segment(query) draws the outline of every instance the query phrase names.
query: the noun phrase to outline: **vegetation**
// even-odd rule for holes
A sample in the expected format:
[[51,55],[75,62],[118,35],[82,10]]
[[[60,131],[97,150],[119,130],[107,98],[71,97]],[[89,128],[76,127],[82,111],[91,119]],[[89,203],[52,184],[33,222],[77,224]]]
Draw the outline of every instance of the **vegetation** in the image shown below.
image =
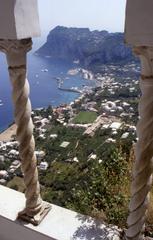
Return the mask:
[[82,111],[80,112],[79,112],[73,121],[74,123],[79,124],[85,124],[92,123],[96,120],[97,116],[97,113],[94,112]]
[[[130,156],[130,151],[134,137],[130,136],[122,145],[120,138],[123,131],[120,131],[116,137],[117,141],[116,143],[107,143],[107,139],[111,133],[111,129],[97,131],[97,132],[93,138],[84,135],[82,130],[67,128],[60,125],[49,129],[48,128],[47,139],[44,143],[37,139],[37,145],[46,151],[46,159],[49,164],[49,169],[45,172],[40,171],[40,181],[42,188],[42,193],[44,200],[48,201],[61,206],[92,216],[105,220],[111,223],[115,223],[121,226],[125,225],[125,221],[127,216],[129,195],[129,184],[130,180],[129,176]],[[63,141],[69,141],[70,143],[67,148],[61,148],[60,145]],[[48,137],[54,133],[58,134],[57,139],[52,140]],[[90,158],[93,154],[97,155],[95,159]],[[73,161],[77,156],[78,162]]]
[[8,182],[7,187],[11,188],[20,192],[24,192],[25,191],[25,187],[24,183],[23,178],[15,176],[12,180]]

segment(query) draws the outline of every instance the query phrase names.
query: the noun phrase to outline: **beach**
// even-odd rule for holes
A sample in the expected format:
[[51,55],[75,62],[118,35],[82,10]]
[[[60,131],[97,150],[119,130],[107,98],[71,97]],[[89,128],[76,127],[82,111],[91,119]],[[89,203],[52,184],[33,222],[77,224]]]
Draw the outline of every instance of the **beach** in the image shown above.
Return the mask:
[[4,141],[8,142],[9,141],[13,138],[11,137],[16,134],[16,127],[17,129],[16,124],[14,124],[12,125],[4,131],[1,133],[0,134],[0,141]]

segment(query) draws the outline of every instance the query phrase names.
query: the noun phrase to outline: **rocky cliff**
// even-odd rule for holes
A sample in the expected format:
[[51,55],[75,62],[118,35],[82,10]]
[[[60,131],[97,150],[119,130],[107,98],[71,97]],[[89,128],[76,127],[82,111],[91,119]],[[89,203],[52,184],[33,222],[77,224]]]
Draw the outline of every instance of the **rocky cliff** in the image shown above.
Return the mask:
[[87,28],[70,28],[58,26],[52,30],[49,34],[47,38],[47,42],[37,51],[37,54],[41,56],[49,56],[54,59],[59,59],[68,61],[72,62],[77,60],[79,60],[80,64],[86,67],[90,67],[91,65],[113,63],[126,62],[130,61],[134,59],[131,52],[130,48],[126,47],[124,43],[124,37],[123,33],[110,33],[106,31],[91,31]]

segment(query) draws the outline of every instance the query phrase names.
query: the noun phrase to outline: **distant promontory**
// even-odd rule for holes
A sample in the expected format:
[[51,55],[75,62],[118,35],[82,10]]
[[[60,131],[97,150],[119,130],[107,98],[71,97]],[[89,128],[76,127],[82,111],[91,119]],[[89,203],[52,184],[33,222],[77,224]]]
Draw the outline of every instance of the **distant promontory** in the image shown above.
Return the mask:
[[119,63],[126,63],[134,60],[134,58],[129,47],[125,46],[124,41],[124,33],[110,33],[106,31],[100,31],[96,30],[91,32],[88,28],[70,28],[58,26],[51,30],[48,36],[45,44],[39,49],[35,52],[40,56],[51,58],[55,60],[61,60],[71,62],[80,63],[80,65],[90,69],[93,66],[102,64]]

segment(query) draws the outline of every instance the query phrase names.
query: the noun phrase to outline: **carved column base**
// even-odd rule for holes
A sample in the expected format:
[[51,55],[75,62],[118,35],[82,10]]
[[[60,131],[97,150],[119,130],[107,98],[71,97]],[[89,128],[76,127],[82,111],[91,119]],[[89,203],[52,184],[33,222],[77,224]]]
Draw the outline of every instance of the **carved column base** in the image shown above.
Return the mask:
[[32,216],[28,215],[26,209],[18,213],[18,219],[31,223],[36,226],[38,226],[48,213],[51,209],[52,207],[50,206],[52,205],[46,202],[42,202],[42,206],[40,211],[35,215]]

